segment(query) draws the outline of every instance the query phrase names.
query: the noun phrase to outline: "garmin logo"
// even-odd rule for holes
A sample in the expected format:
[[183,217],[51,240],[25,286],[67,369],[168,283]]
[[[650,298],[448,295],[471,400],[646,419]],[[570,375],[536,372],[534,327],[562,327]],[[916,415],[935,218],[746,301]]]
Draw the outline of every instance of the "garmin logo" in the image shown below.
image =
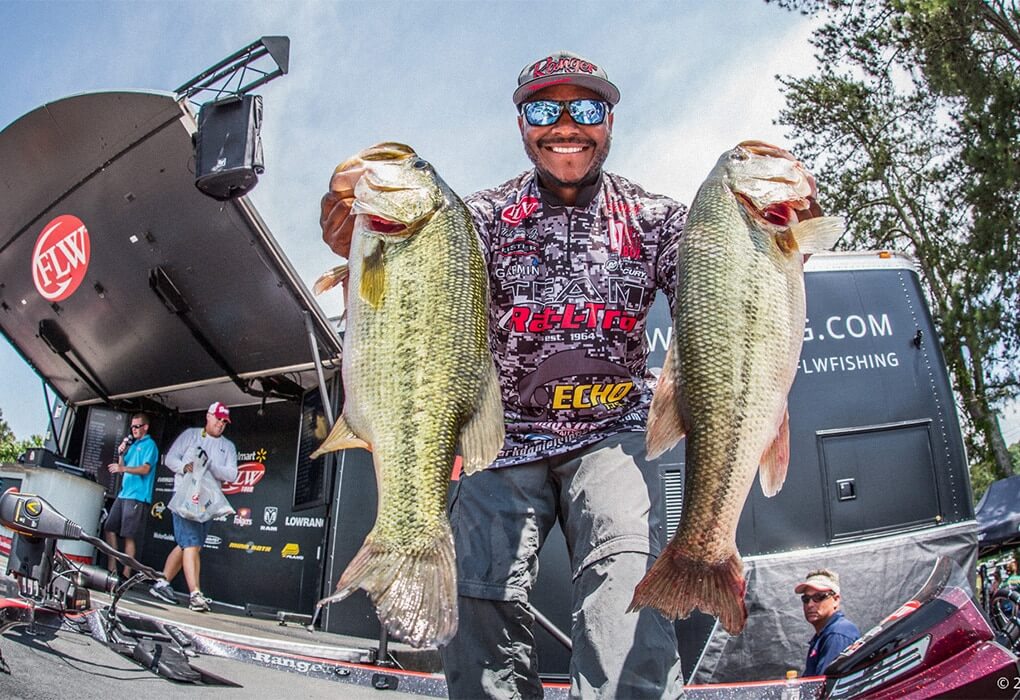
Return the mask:
[[325,520],[324,518],[305,517],[293,516],[286,516],[285,521],[285,526],[292,527],[320,528],[324,526]]

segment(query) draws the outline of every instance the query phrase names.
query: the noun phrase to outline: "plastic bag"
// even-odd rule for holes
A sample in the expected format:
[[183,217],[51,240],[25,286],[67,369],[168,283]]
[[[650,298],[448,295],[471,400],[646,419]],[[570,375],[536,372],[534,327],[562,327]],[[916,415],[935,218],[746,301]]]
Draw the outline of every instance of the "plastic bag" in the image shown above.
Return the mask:
[[233,514],[234,510],[224,495],[215,478],[208,470],[203,460],[198,460],[191,472],[184,473],[180,484],[167,506],[171,511],[186,519],[201,522]]

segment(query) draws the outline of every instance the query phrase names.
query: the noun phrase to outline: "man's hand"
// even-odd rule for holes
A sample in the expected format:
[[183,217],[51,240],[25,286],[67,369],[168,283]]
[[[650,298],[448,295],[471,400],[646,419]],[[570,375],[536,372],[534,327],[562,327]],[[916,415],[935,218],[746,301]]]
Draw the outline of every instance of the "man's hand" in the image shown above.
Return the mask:
[[333,252],[345,258],[349,258],[355,217],[351,215],[351,200],[344,201],[337,192],[329,191],[323,197],[321,201],[321,209],[320,224],[322,231],[322,239]]
[[112,463],[108,464],[108,470],[111,474],[115,474],[119,471],[120,467],[118,463]]
[[[354,200],[354,189],[359,179],[364,173],[364,167],[351,167],[349,163],[337,167],[331,178],[328,192],[323,197],[321,201],[320,224],[323,240],[336,254],[345,258],[349,257],[355,217],[351,213]],[[348,169],[342,169],[346,165]]]

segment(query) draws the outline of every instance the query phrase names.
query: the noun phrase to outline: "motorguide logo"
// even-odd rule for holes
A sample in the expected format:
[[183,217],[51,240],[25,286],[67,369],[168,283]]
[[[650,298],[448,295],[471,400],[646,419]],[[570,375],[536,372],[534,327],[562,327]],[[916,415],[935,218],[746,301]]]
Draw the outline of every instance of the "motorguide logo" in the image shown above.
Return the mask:
[[88,230],[82,221],[73,215],[61,215],[49,222],[43,229],[36,242],[32,257],[32,275],[35,286],[40,295],[51,303],[65,300],[75,292],[85,278],[90,258],[90,240]]

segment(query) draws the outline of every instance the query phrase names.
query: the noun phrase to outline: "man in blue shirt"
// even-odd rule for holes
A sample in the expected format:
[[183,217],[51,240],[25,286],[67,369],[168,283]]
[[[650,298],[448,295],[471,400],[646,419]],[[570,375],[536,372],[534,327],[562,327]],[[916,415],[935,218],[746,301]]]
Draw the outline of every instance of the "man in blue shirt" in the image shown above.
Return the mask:
[[839,579],[836,573],[826,569],[819,569],[809,573],[804,581],[795,587],[795,593],[800,594],[805,618],[815,629],[816,633],[810,642],[804,674],[805,677],[823,675],[825,669],[842,651],[860,637],[860,633],[856,625],[846,618],[840,608],[841,601]]
[[[118,461],[107,466],[111,476],[123,474],[121,488],[112,506],[104,526],[106,542],[118,550],[118,536],[124,540],[123,551],[132,558],[136,557],[138,540],[144,535],[147,514],[150,508],[158,463],[158,449],[153,439],[148,435],[150,420],[146,414],[138,413],[132,416],[130,426],[131,436],[125,438],[118,447]],[[116,573],[116,561],[109,557],[108,566],[110,573]],[[122,572],[126,580],[131,574],[131,569],[126,566]]]

